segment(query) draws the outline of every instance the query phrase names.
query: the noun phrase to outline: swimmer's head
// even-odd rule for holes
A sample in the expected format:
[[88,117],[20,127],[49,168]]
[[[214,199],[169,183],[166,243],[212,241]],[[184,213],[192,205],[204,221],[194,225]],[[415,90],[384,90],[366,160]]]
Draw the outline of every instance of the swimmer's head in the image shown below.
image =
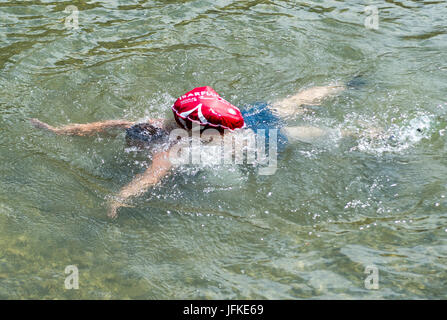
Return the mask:
[[148,145],[148,143],[152,143],[157,141],[163,137],[167,137],[168,135],[166,131],[161,128],[152,125],[147,123],[142,123],[134,125],[130,128],[126,129],[126,139],[129,145],[134,145],[139,147],[143,147]]

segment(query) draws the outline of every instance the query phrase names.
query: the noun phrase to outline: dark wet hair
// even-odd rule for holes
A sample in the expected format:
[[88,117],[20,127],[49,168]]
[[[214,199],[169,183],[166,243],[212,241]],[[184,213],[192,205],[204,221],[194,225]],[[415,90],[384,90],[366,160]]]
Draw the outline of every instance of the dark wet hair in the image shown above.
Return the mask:
[[141,123],[133,126],[127,129],[126,130],[126,138],[129,142],[129,140],[135,140],[141,142],[147,143],[152,142],[162,137],[167,135],[167,132],[161,128],[152,125],[148,123]]

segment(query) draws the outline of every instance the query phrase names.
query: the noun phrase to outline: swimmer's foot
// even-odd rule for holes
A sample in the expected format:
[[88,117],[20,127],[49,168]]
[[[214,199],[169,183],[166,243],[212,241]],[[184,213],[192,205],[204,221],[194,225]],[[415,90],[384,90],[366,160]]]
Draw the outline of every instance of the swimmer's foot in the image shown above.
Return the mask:
[[376,140],[378,139],[382,139],[386,138],[386,136],[384,128],[369,126],[364,132],[364,136],[366,136],[368,138]]
[[347,129],[343,129],[341,130],[342,136],[347,137],[351,137],[358,138],[363,137],[368,139],[375,140],[390,138],[389,134],[387,134],[385,129],[384,128],[379,126],[375,126],[364,121],[358,121],[359,124],[363,127],[364,127],[363,130],[357,131],[358,130]]
[[357,75],[349,81],[346,85],[348,88],[353,89],[359,89],[364,86],[366,85],[366,81],[363,75]]
[[30,119],[30,122],[34,127],[47,130],[50,131],[55,132],[57,131],[56,128],[53,127],[35,118],[31,118],[33,119]]

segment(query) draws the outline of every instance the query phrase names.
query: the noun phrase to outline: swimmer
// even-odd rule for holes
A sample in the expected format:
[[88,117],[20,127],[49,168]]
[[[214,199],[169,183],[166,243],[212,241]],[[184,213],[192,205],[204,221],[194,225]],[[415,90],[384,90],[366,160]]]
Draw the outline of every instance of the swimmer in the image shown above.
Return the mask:
[[[246,110],[241,111],[223,99],[210,87],[197,88],[180,97],[173,106],[174,119],[151,119],[144,123],[138,123],[126,120],[111,120],[82,124],[74,124],[58,127],[54,127],[37,119],[30,120],[35,127],[45,129],[59,135],[68,135],[87,136],[114,129],[125,129],[127,140],[134,140],[144,143],[156,143],[158,139],[169,136],[170,132],[176,128],[191,129],[193,122],[199,123],[202,129],[214,128],[222,132],[231,132],[241,130],[250,130],[279,128],[278,141],[280,145],[290,140],[309,142],[328,134],[328,130],[310,126],[299,126],[289,127],[285,126],[285,120],[294,116],[306,112],[305,105],[319,105],[327,98],[335,96],[347,88],[342,85],[333,85],[312,87],[272,104],[259,103]],[[138,196],[147,191],[150,187],[155,185],[171,172],[173,165],[169,159],[169,153],[175,143],[171,143],[168,149],[159,150],[153,153],[151,165],[143,173],[138,175],[128,184],[122,188],[109,204],[108,213],[109,218],[116,218],[119,207],[130,206],[126,203],[130,198]],[[343,136],[353,135],[347,131],[342,131]]]

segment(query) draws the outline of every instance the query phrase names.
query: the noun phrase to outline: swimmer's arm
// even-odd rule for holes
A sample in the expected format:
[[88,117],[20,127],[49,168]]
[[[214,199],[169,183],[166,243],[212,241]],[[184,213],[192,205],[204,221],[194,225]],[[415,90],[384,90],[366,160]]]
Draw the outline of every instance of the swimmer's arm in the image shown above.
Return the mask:
[[113,218],[117,217],[117,212],[120,207],[126,206],[125,201],[130,198],[137,196],[145,192],[150,187],[156,184],[165,176],[169,173],[172,166],[172,164],[169,160],[169,151],[165,151],[154,154],[153,161],[150,167],[143,173],[136,176],[133,181],[121,189],[116,198],[120,200],[115,200],[111,203],[108,212],[108,217]]
[[110,120],[98,122],[94,122],[85,124],[72,124],[60,127],[54,127],[47,124],[37,119],[31,119],[30,121],[35,127],[45,129],[53,132],[60,135],[74,135],[83,136],[105,131],[105,130],[115,128],[128,128],[132,126],[136,122],[124,120]]
[[273,104],[273,109],[281,116],[289,116],[298,114],[302,113],[307,110],[302,106],[307,105],[320,105],[323,101],[325,99],[329,97],[334,96],[345,90],[345,85],[333,85],[323,86],[317,86],[305,89],[296,94],[292,96],[279,101]]

